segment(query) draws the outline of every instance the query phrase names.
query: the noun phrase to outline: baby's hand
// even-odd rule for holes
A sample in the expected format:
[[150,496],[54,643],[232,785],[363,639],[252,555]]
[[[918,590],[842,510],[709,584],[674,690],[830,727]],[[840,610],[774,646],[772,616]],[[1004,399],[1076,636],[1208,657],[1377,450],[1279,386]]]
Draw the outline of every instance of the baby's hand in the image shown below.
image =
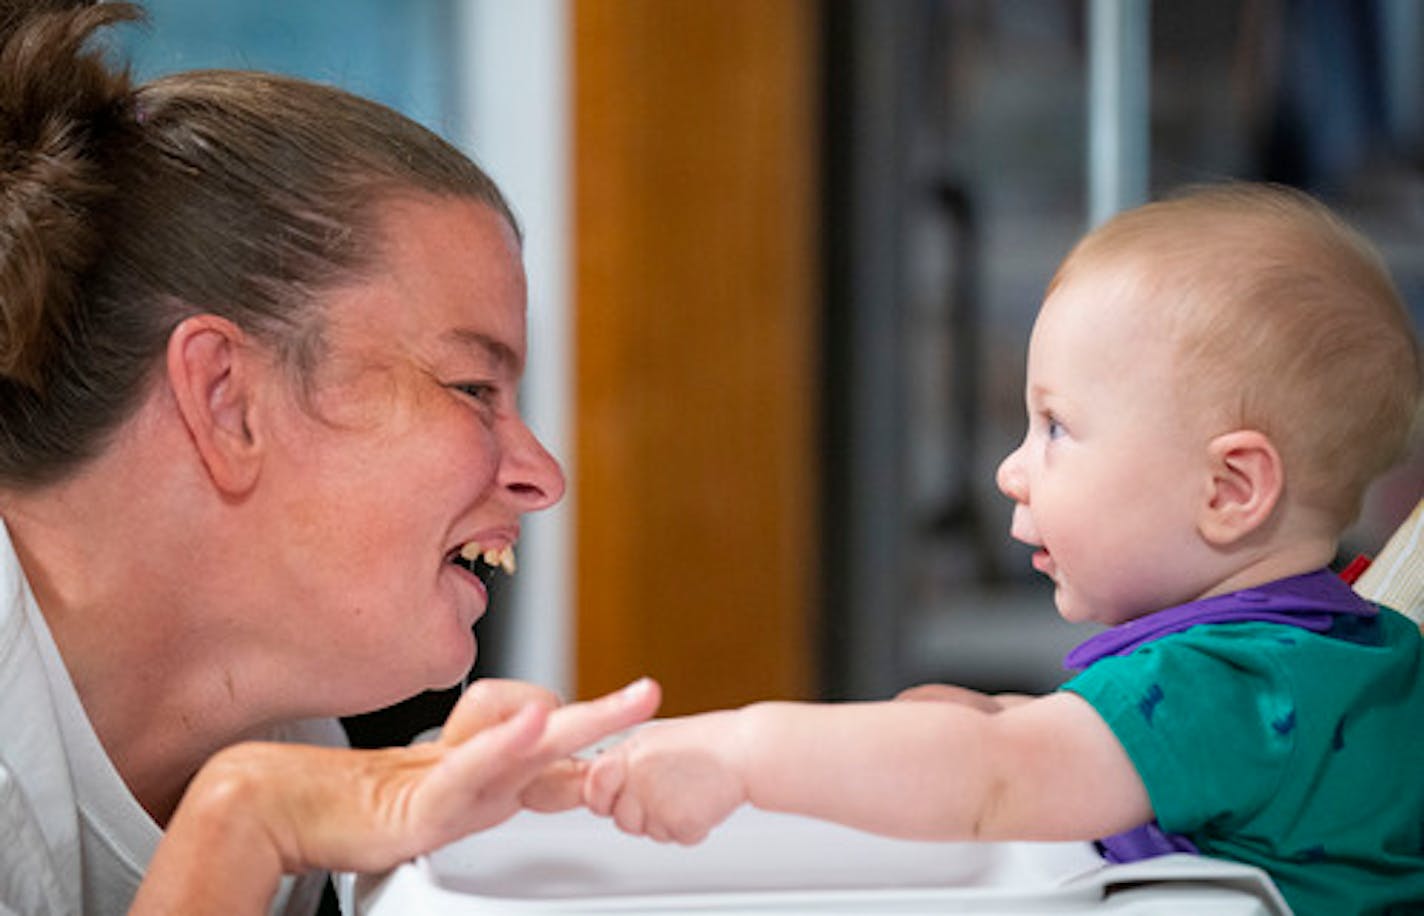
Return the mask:
[[696,844],[747,799],[747,789],[740,769],[734,710],[657,722],[639,729],[632,737],[599,756],[592,764],[584,782],[584,802],[596,815],[613,817],[619,828],[632,835],[644,835],[661,842]]

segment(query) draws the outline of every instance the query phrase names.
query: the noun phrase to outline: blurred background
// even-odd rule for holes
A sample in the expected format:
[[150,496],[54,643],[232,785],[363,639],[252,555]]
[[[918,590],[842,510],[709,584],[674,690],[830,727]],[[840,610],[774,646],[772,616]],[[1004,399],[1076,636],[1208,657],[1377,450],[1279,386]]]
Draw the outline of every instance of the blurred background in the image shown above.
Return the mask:
[[[212,66],[274,69],[340,85],[401,109],[471,153],[504,188],[526,229],[531,359],[522,397],[532,425],[564,462],[572,485],[562,507],[526,522],[518,576],[495,591],[493,611],[480,622],[477,673],[524,677],[585,698],[647,673],[663,681],[669,715],[773,697],[879,698],[918,682],[944,679],[988,689],[1049,690],[1063,679],[1062,653],[1090,633],[1061,623],[1024,550],[1007,538],[1010,506],[992,485],[995,466],[1023,434],[1022,357],[1044,283],[1076,237],[1111,212],[1183,184],[1232,178],[1282,181],[1314,192],[1360,226],[1382,249],[1419,325],[1424,320],[1424,4],[1415,0],[540,0],[149,0],[150,23],[128,34],[137,73]],[[1409,460],[1374,488],[1340,558],[1376,551],[1424,492],[1424,444],[1418,435]],[[454,691],[347,723],[359,743],[398,740],[441,720]]]

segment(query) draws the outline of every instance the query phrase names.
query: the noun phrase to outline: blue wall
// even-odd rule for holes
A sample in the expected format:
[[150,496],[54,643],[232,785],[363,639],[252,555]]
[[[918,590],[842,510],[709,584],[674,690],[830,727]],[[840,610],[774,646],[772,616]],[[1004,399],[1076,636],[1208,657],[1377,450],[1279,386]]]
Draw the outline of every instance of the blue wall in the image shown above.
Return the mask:
[[140,79],[178,70],[218,67],[274,71],[332,84],[385,103],[448,137],[457,134],[458,86],[453,62],[456,0],[172,0],[147,0],[148,23],[123,30],[123,47]]

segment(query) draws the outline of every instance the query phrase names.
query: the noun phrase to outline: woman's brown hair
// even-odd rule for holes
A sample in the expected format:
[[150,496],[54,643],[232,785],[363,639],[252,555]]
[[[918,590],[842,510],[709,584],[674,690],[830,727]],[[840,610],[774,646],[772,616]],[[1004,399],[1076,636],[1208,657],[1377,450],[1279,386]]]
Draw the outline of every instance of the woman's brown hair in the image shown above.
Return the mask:
[[229,319],[275,351],[299,380],[308,378],[322,347],[321,292],[358,280],[380,261],[379,205],[399,195],[416,193],[477,199],[516,224],[497,187],[471,160],[426,129],[388,108],[334,88],[271,74],[237,71],[192,71],[138,84],[89,45],[96,32],[117,22],[141,18],[140,9],[128,3],[52,3],[0,4],[0,487],[37,486],[60,479],[97,453],[140,403],[172,329],[190,314],[213,313]]

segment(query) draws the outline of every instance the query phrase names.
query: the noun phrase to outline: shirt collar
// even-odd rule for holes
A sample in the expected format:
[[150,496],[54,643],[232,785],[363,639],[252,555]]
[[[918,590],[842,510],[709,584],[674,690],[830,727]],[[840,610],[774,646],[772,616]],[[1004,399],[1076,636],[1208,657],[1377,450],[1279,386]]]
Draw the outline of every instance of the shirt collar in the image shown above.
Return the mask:
[[1077,646],[1064,659],[1065,668],[1076,670],[1085,668],[1104,657],[1126,655],[1148,642],[1183,631],[1200,624],[1255,621],[1287,624],[1318,632],[1327,632],[1340,615],[1372,617],[1378,609],[1327,568],[1312,572],[1277,580],[1258,586],[1194,601],[1133,619],[1092,637]]

